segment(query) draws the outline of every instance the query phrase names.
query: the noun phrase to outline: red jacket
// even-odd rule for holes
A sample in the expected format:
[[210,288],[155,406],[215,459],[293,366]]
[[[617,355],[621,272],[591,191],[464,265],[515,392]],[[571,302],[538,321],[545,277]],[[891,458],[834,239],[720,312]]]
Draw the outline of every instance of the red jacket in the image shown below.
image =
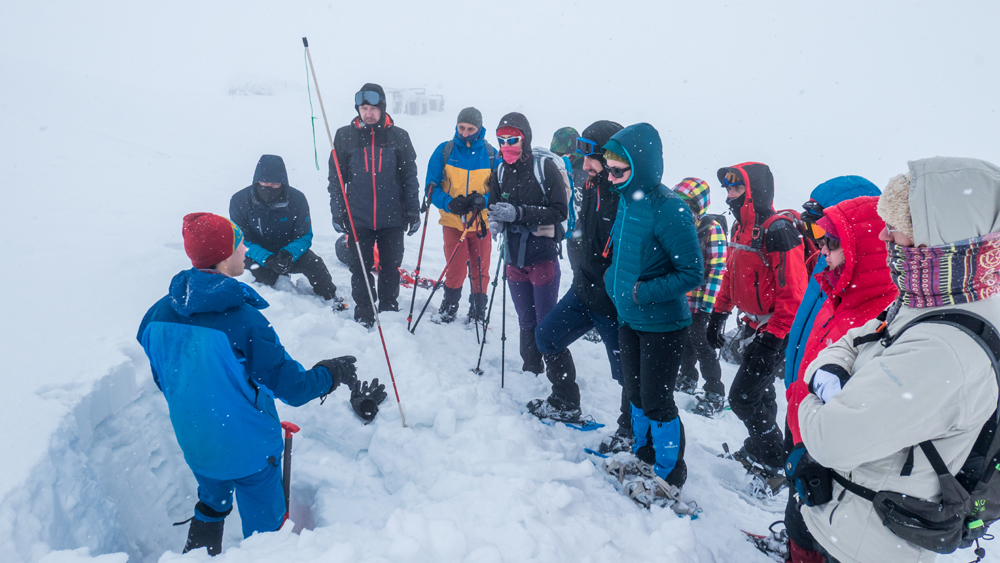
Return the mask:
[[814,277],[828,298],[816,317],[805,347],[797,379],[786,392],[788,403],[787,421],[795,444],[801,443],[797,413],[800,403],[810,393],[802,378],[808,366],[824,348],[840,339],[848,330],[862,325],[875,317],[895,300],[899,291],[891,280],[887,263],[886,244],[877,237],[886,224],[876,213],[878,197],[865,196],[845,201],[826,209],[824,213],[834,224],[841,239],[841,246],[844,250],[845,260],[835,287],[831,283],[827,270],[815,273]]
[[[760,228],[766,219],[775,213],[772,204],[774,191],[773,176],[765,164],[749,162],[718,170],[720,182],[727,172],[733,172],[743,178],[746,190],[742,207],[733,210],[738,220],[732,235],[721,289],[716,301],[715,312],[730,312],[735,305],[745,314],[754,315],[746,318],[753,329],[766,322],[765,330],[781,340],[787,336],[808,282],[808,277],[804,260],[804,248],[797,230],[790,221],[780,219],[773,222],[765,236]],[[771,314],[768,320],[758,319]]]

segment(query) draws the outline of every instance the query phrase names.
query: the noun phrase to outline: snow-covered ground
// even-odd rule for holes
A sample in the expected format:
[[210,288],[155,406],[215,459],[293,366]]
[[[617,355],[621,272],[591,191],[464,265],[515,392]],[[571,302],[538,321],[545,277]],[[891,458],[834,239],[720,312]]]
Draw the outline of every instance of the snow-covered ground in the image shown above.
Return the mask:
[[[503,113],[518,110],[529,116],[539,145],[567,123],[581,130],[593,120],[648,121],[659,129],[665,143],[666,184],[694,175],[715,183],[717,167],[749,160],[768,162],[776,174],[779,207],[798,207],[815,185],[838,174],[862,174],[881,186],[911,159],[934,155],[972,156],[999,162],[1000,38],[995,32],[1000,6],[994,0],[913,6],[910,2],[770,3],[765,10],[753,3],[511,2],[478,6],[442,0],[369,4],[309,1],[276,4],[259,1],[150,3],[97,0],[90,2],[9,2],[0,6],[0,133],[0,241],[6,273],[0,281],[0,448],[7,453],[0,477],[0,561],[88,562],[177,561],[187,529],[170,525],[191,515],[196,485],[183,460],[134,331],[147,308],[164,294],[172,274],[189,266],[180,239],[181,216],[194,211],[227,212],[230,194],[250,183],[255,162],[264,152],[283,155],[292,181],[312,202],[316,251],[325,258],[339,287],[349,288],[349,273],[334,257],[324,155],[329,148],[316,106],[319,170],[314,161],[301,36],[308,36],[332,128],[353,117],[352,95],[363,82],[422,87],[446,95],[445,113],[394,117],[412,136],[422,175],[432,147],[451,136],[456,112],[469,104],[481,108],[490,132]],[[224,558],[236,561],[768,561],[743,539],[740,529],[762,532],[778,515],[752,508],[718,483],[740,477],[735,463],[718,459],[722,442],[740,443],[746,432],[731,413],[712,421],[685,414],[690,475],[684,494],[705,508],[693,523],[662,510],[643,511],[615,492],[582,452],[614,427],[618,389],[610,378],[602,346],[583,341],[573,344],[585,409],[609,427],[591,434],[542,424],[522,412],[527,400],[547,395],[546,380],[519,372],[514,310],[510,307],[505,387],[500,389],[500,316],[495,309],[481,377],[470,373],[478,352],[473,331],[423,321],[415,336],[406,332],[405,312],[381,318],[409,428],[403,428],[391,398],[372,426],[361,426],[340,390],[326,404],[280,409],[281,416],[304,427],[295,442],[291,529],[241,540],[236,512],[228,521]],[[275,289],[257,288],[272,305],[265,312],[293,357],[305,364],[344,353],[358,356],[362,377],[388,379],[378,336],[327,310],[299,276]],[[436,275],[444,265],[439,228],[430,224],[422,271]],[[408,238],[404,267],[414,267],[419,237]],[[725,211],[718,191],[712,211]],[[938,561],[967,561],[964,553]]]

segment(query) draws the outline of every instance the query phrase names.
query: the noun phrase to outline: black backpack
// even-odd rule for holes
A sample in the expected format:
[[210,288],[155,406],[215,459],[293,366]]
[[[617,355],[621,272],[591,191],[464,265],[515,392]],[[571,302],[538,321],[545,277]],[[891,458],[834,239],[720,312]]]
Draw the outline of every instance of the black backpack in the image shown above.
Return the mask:
[[[998,408],[984,425],[968,457],[957,474],[952,476],[930,439],[912,447],[900,475],[909,476],[913,467],[913,449],[919,447],[930,462],[940,482],[942,498],[940,502],[932,502],[891,491],[874,491],[853,482],[834,471],[830,471],[830,476],[847,490],[872,502],[884,525],[900,538],[930,551],[945,554],[977,544],[976,554],[980,559],[986,554],[978,545],[978,539],[983,537],[991,524],[1000,518],[1000,436],[997,432],[1000,421],[1000,403]],[[1000,386],[1000,335],[990,322],[975,313],[953,309],[925,314],[908,323],[894,337],[889,337],[884,325],[875,333],[855,338],[854,346],[880,340],[887,348],[908,329],[919,323],[938,323],[956,327],[974,339],[989,356]]]

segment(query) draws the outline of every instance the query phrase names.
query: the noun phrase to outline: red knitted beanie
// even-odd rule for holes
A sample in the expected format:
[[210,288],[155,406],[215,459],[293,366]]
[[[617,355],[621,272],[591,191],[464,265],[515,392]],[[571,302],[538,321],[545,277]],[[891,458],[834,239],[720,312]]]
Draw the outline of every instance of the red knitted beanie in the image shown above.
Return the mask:
[[497,129],[496,136],[524,136],[523,132],[519,129],[515,127],[509,126],[505,126]]
[[235,252],[243,238],[241,230],[234,224],[226,218],[210,213],[192,213],[184,216],[182,232],[185,250],[195,268],[202,269],[209,268],[227,259]]

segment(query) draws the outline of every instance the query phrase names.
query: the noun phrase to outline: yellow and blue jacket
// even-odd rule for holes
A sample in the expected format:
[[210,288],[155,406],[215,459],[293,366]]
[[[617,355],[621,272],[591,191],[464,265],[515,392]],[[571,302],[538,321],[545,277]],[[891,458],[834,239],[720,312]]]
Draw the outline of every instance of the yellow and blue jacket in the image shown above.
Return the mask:
[[[475,216],[471,213],[464,217],[447,211],[452,197],[477,193],[483,194],[489,205],[489,187],[491,171],[491,162],[490,153],[496,155],[497,151],[484,140],[485,130],[481,128],[470,141],[459,135],[456,127],[454,139],[439,145],[432,154],[428,166],[425,185],[431,192],[431,203],[438,208],[441,216],[439,224],[461,230],[464,218],[466,230],[475,230]],[[454,144],[446,164],[444,161],[444,149],[449,142]],[[482,224],[487,225],[486,210],[479,212]]]

